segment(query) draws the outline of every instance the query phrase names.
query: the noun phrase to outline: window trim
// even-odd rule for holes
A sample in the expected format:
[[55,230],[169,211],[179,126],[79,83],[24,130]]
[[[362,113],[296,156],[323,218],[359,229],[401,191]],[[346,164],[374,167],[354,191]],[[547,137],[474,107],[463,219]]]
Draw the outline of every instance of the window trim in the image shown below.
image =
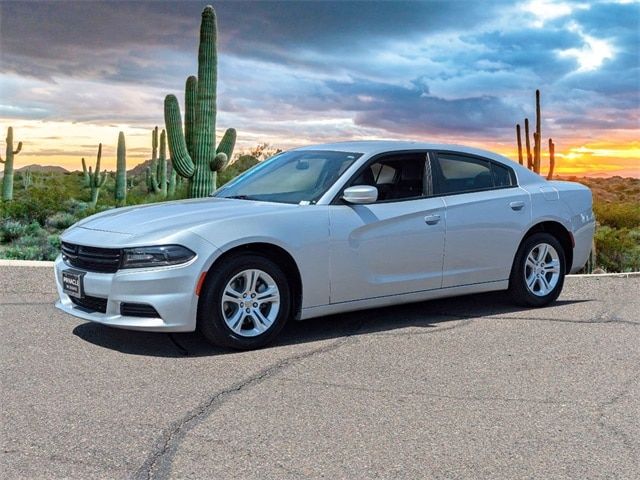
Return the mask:
[[[432,165],[432,183],[435,191],[433,196],[438,197],[444,197],[448,196],[507,189],[519,187],[517,176],[512,168],[501,162],[496,161],[489,158],[467,153],[450,150],[434,150],[430,152],[435,156],[435,165]],[[444,193],[440,192],[440,183],[444,176],[439,161],[439,154],[455,155],[461,157],[466,157],[471,160],[482,161],[489,163],[492,181],[495,184],[495,174],[494,166],[498,166],[507,169],[510,177],[513,184],[506,186],[493,186],[485,188],[461,191],[459,192]]]
[[[343,201],[342,197],[345,189],[350,187],[353,181],[359,177],[365,169],[369,167],[381,158],[386,157],[408,155],[414,155],[419,154],[424,155],[425,165],[428,157],[431,162],[431,172],[433,172],[433,168],[434,159],[433,154],[434,152],[430,150],[419,149],[417,150],[401,150],[378,153],[370,158],[352,174],[329,203],[329,205],[352,205]],[[378,201],[366,205],[373,205],[395,203],[418,200],[437,197],[437,194],[426,196],[424,193],[424,184],[422,195],[411,197]],[[433,175],[431,175],[430,181],[433,189],[435,187],[433,181]],[[425,170],[425,175],[428,173]]]

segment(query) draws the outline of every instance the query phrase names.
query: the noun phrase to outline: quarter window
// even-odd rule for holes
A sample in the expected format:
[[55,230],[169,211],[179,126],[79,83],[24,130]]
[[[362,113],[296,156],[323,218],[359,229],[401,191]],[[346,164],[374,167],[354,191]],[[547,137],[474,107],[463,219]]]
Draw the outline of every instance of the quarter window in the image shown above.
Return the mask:
[[439,194],[452,194],[486,190],[490,189],[507,187],[515,185],[513,175],[510,169],[501,165],[482,159],[468,156],[445,153],[439,153],[438,158],[438,172],[434,175],[437,179],[436,183]]
[[498,188],[501,187],[507,187],[515,185],[515,181],[511,170],[504,166],[492,163],[492,169],[494,182],[494,186]]

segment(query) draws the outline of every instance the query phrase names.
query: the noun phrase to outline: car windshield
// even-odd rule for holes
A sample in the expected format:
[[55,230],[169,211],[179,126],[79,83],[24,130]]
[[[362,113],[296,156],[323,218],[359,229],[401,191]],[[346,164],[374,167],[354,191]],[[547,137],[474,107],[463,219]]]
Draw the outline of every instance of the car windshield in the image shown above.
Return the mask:
[[215,197],[254,200],[282,203],[315,203],[333,184],[354,161],[363,154],[358,153],[331,151],[319,151],[302,150],[281,153],[257,165],[219,189],[212,195]]

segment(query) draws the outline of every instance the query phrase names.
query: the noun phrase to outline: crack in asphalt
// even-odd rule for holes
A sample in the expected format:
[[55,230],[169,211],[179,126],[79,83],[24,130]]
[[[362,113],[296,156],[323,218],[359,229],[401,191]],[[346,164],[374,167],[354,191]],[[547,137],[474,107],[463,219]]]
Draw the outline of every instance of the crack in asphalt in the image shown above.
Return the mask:
[[303,353],[291,356],[284,359],[250,377],[227,388],[219,391],[210,396],[207,400],[188,412],[179,419],[173,422],[168,426],[160,437],[155,448],[136,472],[133,478],[137,480],[156,478],[165,479],[170,477],[172,464],[176,453],[187,433],[202,422],[211,414],[225,403],[228,398],[245,390],[261,383],[277,374],[288,367],[299,361],[338,349],[352,340],[363,322],[358,322],[350,333],[328,345]]
[[442,315],[444,316],[453,317],[453,319],[448,321],[460,320],[458,324],[440,327],[438,323],[425,325],[408,325],[397,328],[408,328],[413,327],[426,328],[431,327],[431,330],[422,331],[396,332],[398,331],[375,332],[365,332],[371,336],[384,336],[397,337],[408,336],[427,335],[445,331],[449,331],[465,327],[471,325],[475,319],[471,317],[465,317],[450,315]]
[[571,405],[590,406],[595,404],[593,402],[589,402],[570,400],[563,401],[509,397],[489,396],[485,397],[479,396],[463,396],[436,394],[427,392],[412,391],[400,392],[397,390],[372,388],[364,386],[321,381],[315,381],[304,379],[298,379],[287,377],[283,377],[277,380],[281,382],[297,383],[303,385],[311,385],[340,388],[348,390],[359,391],[371,393],[379,393],[399,395],[407,395],[450,400],[463,401],[491,402],[496,401],[520,403],[528,403],[542,405]]
[[607,401],[598,405],[598,415],[597,422],[603,429],[607,430],[620,439],[624,448],[631,454],[630,457],[633,464],[637,466],[639,465],[638,456],[636,453],[636,448],[633,443],[632,438],[625,432],[613,425],[607,423],[606,416],[606,409],[614,406],[623,398],[628,395],[631,387],[634,383],[640,379],[640,373],[637,373],[622,384],[620,392]]
[[618,317],[609,318],[605,315],[595,319],[587,320],[579,320],[561,319],[545,317],[527,317],[505,316],[487,315],[482,319],[486,320],[490,319],[495,320],[499,320],[503,319],[508,320],[524,320],[529,321],[552,322],[559,323],[582,324],[621,324],[639,326],[640,322],[635,322],[621,319]]

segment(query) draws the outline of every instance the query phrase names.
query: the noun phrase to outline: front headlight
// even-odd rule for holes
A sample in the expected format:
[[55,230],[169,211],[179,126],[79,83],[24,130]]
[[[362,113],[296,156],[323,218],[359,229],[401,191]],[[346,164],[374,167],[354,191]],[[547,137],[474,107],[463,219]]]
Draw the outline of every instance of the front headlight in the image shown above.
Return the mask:
[[137,268],[174,265],[186,263],[196,256],[194,252],[187,248],[179,245],[167,245],[165,246],[156,246],[128,248],[123,250],[123,254],[121,268]]

